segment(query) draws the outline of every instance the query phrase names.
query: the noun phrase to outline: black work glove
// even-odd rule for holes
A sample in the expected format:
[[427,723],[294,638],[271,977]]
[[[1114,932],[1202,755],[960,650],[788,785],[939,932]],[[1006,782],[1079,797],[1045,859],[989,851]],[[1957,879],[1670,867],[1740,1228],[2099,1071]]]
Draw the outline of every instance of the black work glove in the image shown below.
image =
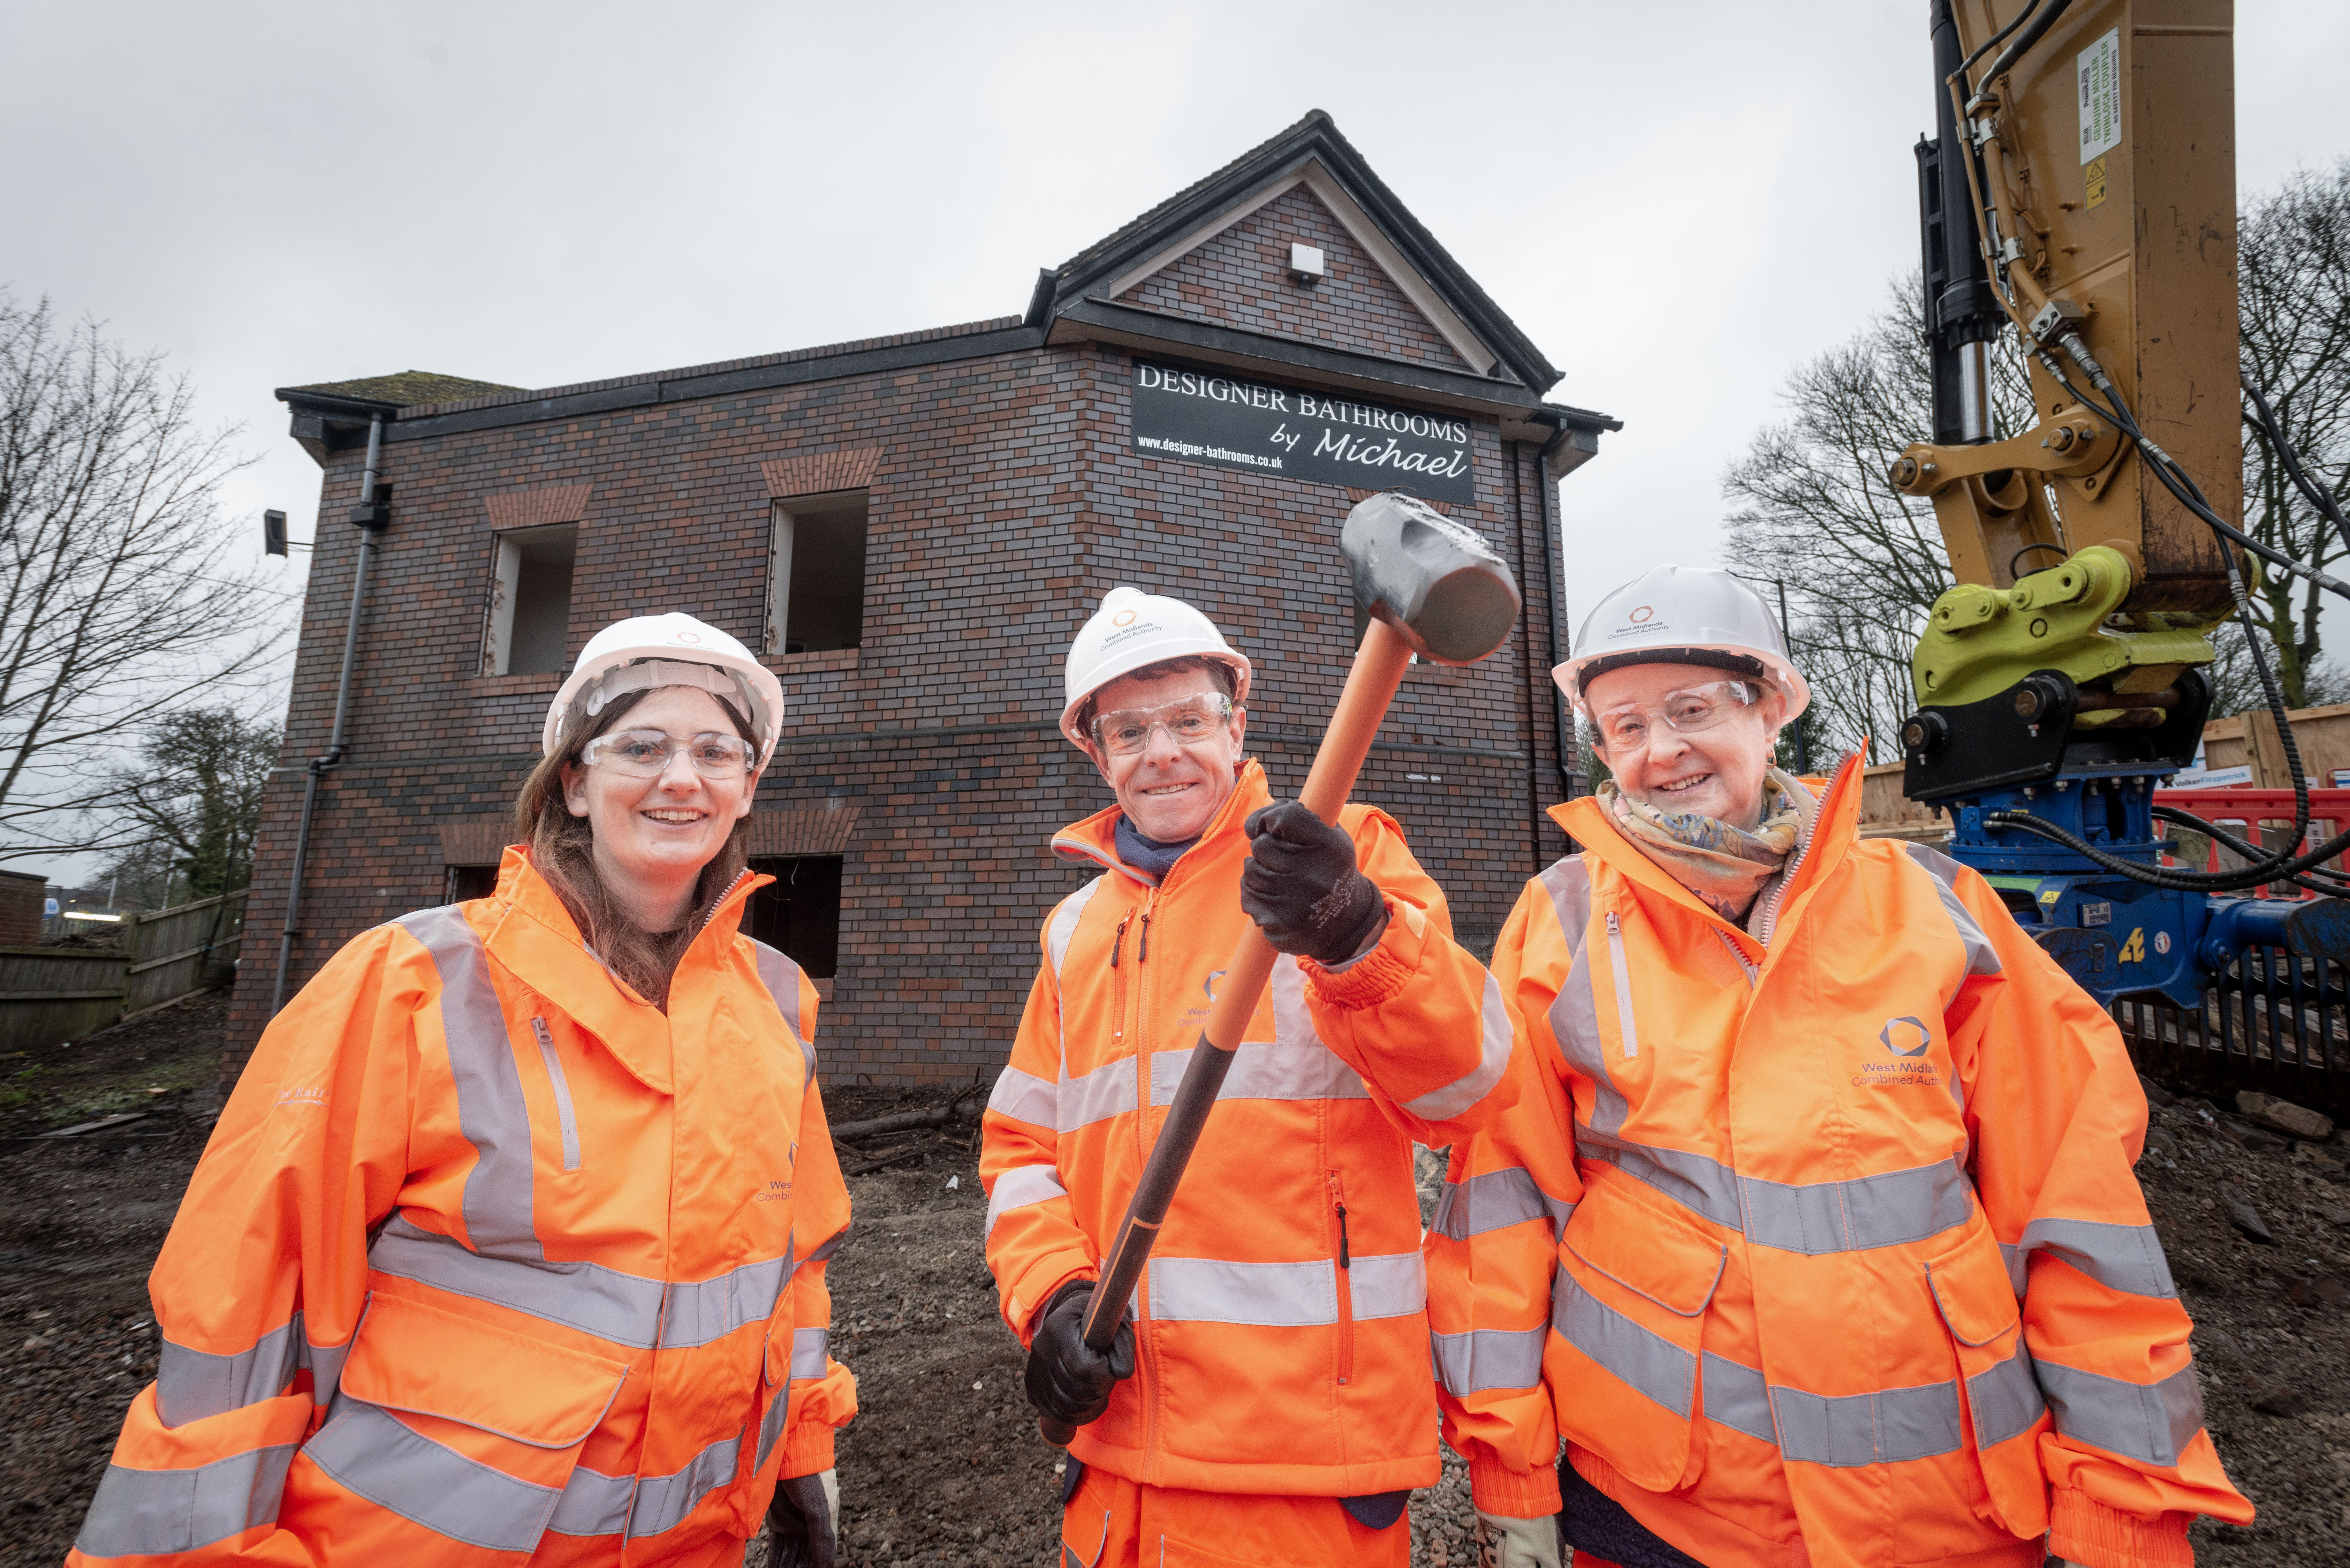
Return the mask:
[[837,1540],[837,1486],[835,1470],[827,1469],[817,1474],[779,1480],[768,1512],[770,1543],[766,1568],[835,1568]]
[[1131,1377],[1136,1370],[1131,1322],[1121,1319],[1111,1350],[1104,1356],[1083,1341],[1084,1322],[1097,1282],[1086,1280],[1064,1286],[1046,1307],[1032,1340],[1024,1379],[1028,1400],[1039,1412],[1068,1426],[1084,1426],[1105,1413],[1115,1383]]
[[1346,832],[1324,823],[1300,802],[1287,802],[1259,809],[1247,818],[1243,827],[1253,845],[1242,876],[1241,905],[1277,950],[1330,964],[1342,963],[1366,951],[1384,928],[1387,915],[1383,896],[1357,868],[1353,843]]

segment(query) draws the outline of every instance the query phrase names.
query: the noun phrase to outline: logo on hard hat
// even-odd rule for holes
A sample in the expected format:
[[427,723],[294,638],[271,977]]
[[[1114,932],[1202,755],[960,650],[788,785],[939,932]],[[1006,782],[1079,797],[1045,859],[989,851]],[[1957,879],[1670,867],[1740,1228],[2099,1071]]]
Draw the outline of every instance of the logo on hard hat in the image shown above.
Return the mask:
[[1904,1016],[1889,1019],[1880,1035],[1880,1042],[1895,1056],[1912,1058],[1924,1055],[1930,1043],[1930,1033],[1923,1023],[1916,1017]]
[[671,633],[671,641],[691,645],[698,645],[701,639],[697,634],[690,630],[679,629]]
[[1634,625],[1643,624],[1653,617],[1654,607],[1644,605],[1634,609],[1627,618]]
[[1114,627],[1122,628],[1131,624],[1137,618],[1137,611],[1127,609],[1116,613],[1111,618],[1111,623]]

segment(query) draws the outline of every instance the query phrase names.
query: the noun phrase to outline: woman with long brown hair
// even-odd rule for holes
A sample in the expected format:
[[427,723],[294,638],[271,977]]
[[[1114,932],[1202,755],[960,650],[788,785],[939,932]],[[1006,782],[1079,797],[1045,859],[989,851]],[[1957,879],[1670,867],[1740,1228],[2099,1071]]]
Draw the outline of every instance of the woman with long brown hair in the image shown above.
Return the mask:
[[350,942],[265,1033],[193,1179],[151,1280],[162,1346],[158,1379],[134,1404],[71,1561],[205,1563],[294,1561],[735,1564],[765,1512],[781,1563],[831,1563],[835,1539],[834,1429],[855,1414],[854,1379],[828,1355],[824,1261],[847,1228],[849,1209],[814,1078],[815,990],[789,960],[737,929],[753,888],[742,849],[754,792],[780,732],[781,686],[738,641],[685,614],[625,619],[593,638],[553,702],[494,895],[404,916]]

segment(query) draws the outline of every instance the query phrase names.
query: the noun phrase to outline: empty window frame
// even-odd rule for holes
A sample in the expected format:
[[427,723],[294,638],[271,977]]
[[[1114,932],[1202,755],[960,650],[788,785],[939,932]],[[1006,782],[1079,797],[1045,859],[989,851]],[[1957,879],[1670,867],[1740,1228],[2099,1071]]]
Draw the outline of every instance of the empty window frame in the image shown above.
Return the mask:
[[780,499],[773,503],[766,652],[776,655],[859,648],[865,593],[868,492],[861,489]]
[[836,856],[753,858],[750,869],[775,877],[775,881],[752,894],[743,928],[746,934],[784,952],[814,979],[831,979],[837,974],[844,857]]
[[559,673],[566,666],[577,527],[577,523],[506,531],[496,535],[489,626],[484,652],[484,674]]
[[444,868],[444,903],[453,903],[489,897],[495,891],[499,870],[498,865],[451,865]]

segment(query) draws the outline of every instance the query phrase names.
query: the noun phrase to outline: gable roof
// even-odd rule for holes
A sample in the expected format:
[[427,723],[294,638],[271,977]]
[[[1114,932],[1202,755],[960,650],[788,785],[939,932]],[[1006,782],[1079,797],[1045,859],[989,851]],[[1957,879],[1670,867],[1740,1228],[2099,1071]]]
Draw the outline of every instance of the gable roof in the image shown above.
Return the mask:
[[277,394],[307,392],[362,401],[381,402],[402,407],[426,405],[521,390],[509,386],[439,373],[411,369],[383,376],[283,389]]
[[1561,374],[1370,169],[1325,111],[1315,109],[1282,132],[1156,206],[1040,276],[1026,318],[1030,326],[1049,329],[1052,320],[1085,304],[1104,305],[1288,190],[1304,183],[1324,202],[1437,328],[1481,375],[1516,383],[1537,394],[1557,382]]

